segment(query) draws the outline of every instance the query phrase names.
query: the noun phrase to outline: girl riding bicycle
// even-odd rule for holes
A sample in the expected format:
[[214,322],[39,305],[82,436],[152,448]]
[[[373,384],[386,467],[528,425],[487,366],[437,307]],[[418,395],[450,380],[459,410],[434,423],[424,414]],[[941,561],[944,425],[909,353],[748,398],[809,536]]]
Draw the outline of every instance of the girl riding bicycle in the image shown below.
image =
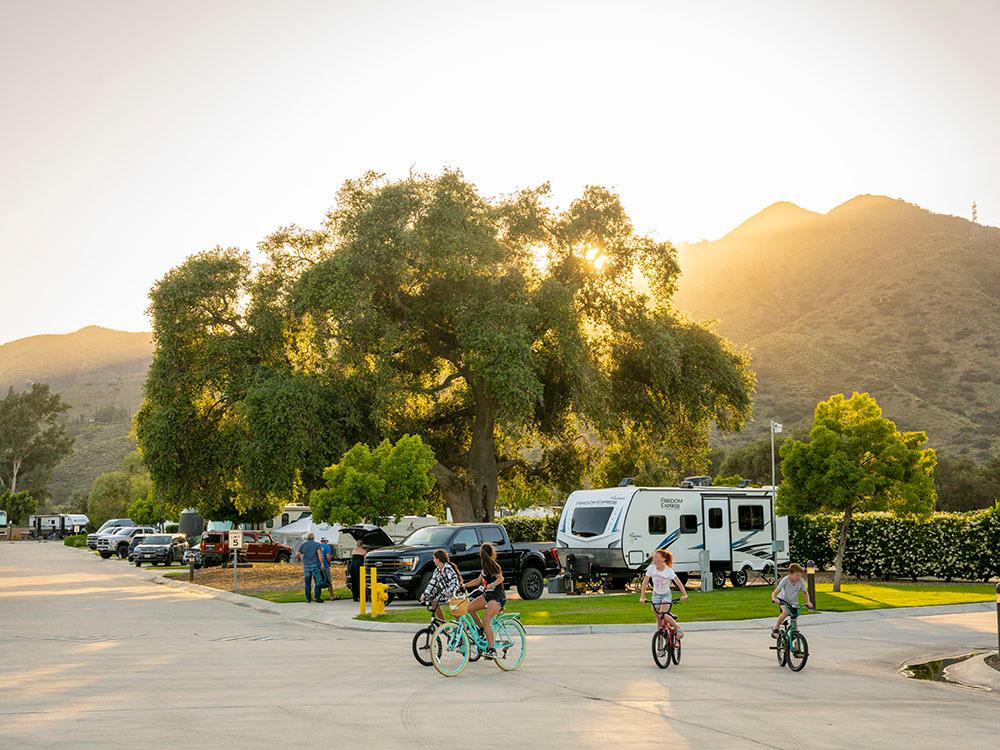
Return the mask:
[[433,556],[435,569],[427,586],[420,597],[420,601],[424,603],[433,604],[435,616],[438,620],[444,621],[444,617],[442,607],[451,597],[455,596],[462,584],[462,578],[456,565],[450,561],[449,552],[439,548],[434,551]]
[[[468,609],[484,632],[489,648],[483,656],[488,659],[494,659],[496,654],[492,620],[505,606],[506,600],[503,584],[504,578],[501,568],[496,558],[496,551],[492,544],[485,543],[480,547],[481,575],[464,585],[467,590],[482,586],[483,594],[477,597],[469,604]],[[485,617],[480,617],[478,612],[485,609]]]
[[657,622],[659,627],[665,622],[673,628],[678,638],[683,638],[683,631],[670,613],[670,606],[672,602],[671,583],[675,583],[681,592],[681,601],[687,600],[688,596],[684,585],[672,569],[673,555],[668,549],[656,549],[653,554],[652,561],[645,573],[640,590],[640,603],[645,604],[646,591],[652,584],[652,604],[657,614]]

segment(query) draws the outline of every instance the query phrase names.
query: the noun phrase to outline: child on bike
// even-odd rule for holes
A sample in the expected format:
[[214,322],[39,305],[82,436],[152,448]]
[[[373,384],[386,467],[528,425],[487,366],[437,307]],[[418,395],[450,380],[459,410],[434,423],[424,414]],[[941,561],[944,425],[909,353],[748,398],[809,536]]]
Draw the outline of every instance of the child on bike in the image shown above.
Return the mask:
[[[479,576],[465,584],[466,589],[481,587],[484,591],[469,604],[468,611],[477,621],[484,632],[489,648],[483,656],[488,659],[496,658],[496,654],[492,620],[504,608],[506,600],[503,584],[504,578],[501,567],[497,560],[494,545],[484,542],[480,548],[481,572]],[[477,613],[481,610],[485,610],[484,616],[480,617]]]
[[777,639],[780,627],[789,614],[788,605],[798,607],[798,599],[800,592],[804,595],[807,606],[812,610],[813,606],[809,596],[806,582],[803,578],[803,569],[798,563],[790,563],[788,570],[788,574],[779,581],[771,595],[772,602],[780,606],[781,611],[772,630],[771,637]]
[[671,583],[675,583],[681,593],[681,600],[685,601],[688,597],[685,587],[672,568],[673,556],[668,549],[656,549],[653,554],[651,564],[647,567],[640,589],[640,603],[645,605],[647,589],[652,585],[652,604],[657,614],[658,626],[662,625],[661,619],[673,628],[678,638],[683,638],[683,631],[670,613],[672,601]]
[[444,621],[442,605],[448,602],[451,597],[455,596],[462,584],[462,578],[456,565],[450,561],[450,556],[446,550],[438,548],[433,553],[433,558],[435,569],[427,586],[419,598],[422,603],[433,604],[435,616],[438,620]]

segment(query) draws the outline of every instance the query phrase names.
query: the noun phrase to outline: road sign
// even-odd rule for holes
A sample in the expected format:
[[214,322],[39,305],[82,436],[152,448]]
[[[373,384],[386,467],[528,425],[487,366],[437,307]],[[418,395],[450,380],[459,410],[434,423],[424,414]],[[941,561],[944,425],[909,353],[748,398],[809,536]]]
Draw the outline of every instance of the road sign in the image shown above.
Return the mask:
[[243,549],[245,545],[244,540],[243,531],[240,529],[233,529],[228,532],[229,549]]

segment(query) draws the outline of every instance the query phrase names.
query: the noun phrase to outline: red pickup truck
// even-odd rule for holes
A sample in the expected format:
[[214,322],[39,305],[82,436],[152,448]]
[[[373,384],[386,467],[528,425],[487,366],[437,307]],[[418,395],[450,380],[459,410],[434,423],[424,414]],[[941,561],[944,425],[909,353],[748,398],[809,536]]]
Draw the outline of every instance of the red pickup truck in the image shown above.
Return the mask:
[[[239,558],[241,562],[290,562],[292,550],[289,546],[275,542],[267,531],[244,531],[245,550],[240,552]],[[228,547],[228,531],[209,531],[204,534],[200,545],[202,562],[204,566],[220,565],[231,561],[232,554]]]

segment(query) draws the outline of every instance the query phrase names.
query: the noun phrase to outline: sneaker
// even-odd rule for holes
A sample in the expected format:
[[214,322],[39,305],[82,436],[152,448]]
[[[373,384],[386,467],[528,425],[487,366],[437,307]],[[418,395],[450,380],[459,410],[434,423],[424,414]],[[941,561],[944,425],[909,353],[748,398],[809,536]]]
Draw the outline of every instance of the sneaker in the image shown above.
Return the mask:
[[315,602],[317,603],[321,603],[325,600],[321,599],[316,599]]
[[495,648],[488,648],[483,655],[484,658],[489,659],[495,659],[497,653]]

